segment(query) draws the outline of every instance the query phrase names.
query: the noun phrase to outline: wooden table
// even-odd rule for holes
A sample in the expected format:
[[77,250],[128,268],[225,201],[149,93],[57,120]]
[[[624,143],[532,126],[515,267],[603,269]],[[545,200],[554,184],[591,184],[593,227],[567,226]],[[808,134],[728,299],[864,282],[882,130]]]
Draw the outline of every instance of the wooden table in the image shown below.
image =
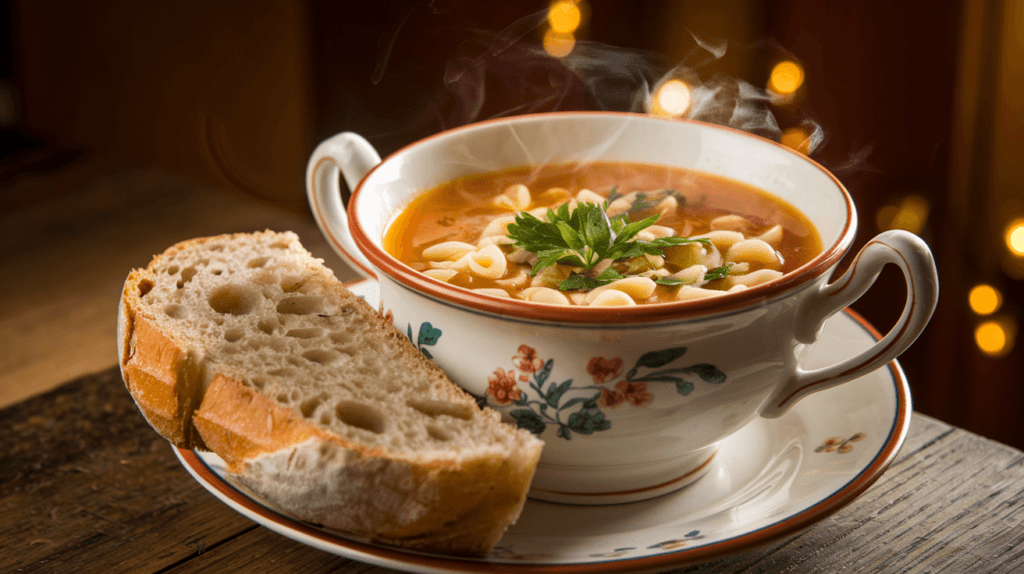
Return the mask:
[[[389,570],[340,558],[284,538],[256,524],[219,502],[187,474],[166,442],[149,427],[135,407],[115,367],[65,384],[0,411],[0,572],[118,572],[176,574],[187,572],[304,572],[381,573]],[[795,537],[773,546],[676,572],[755,573],[796,572],[1024,572],[1024,453],[915,413],[908,438],[898,458],[878,482],[847,507]]]

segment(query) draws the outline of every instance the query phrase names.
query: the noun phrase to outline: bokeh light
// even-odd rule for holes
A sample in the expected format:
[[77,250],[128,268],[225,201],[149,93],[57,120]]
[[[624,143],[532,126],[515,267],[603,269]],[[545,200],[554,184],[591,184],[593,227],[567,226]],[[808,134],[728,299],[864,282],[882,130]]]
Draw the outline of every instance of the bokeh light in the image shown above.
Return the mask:
[[652,112],[656,115],[679,117],[686,113],[690,106],[691,100],[691,92],[689,86],[681,80],[677,79],[672,79],[667,81],[659,87],[653,99]]
[[810,135],[803,127],[794,127],[783,130],[780,140],[782,144],[804,154],[810,153]]
[[1005,235],[1006,244],[1011,253],[1019,257],[1024,256],[1024,218],[1017,218],[1010,223],[1007,227]]
[[1000,292],[992,286],[985,284],[979,284],[970,290],[968,297],[970,307],[976,314],[983,315],[988,315],[995,312],[1001,307],[1002,301],[1002,296]]
[[568,0],[561,0],[552,4],[548,12],[548,20],[551,30],[558,34],[572,34],[579,26],[582,18],[580,9],[575,2]]
[[546,52],[551,56],[559,58],[564,57],[571,53],[575,45],[575,37],[571,34],[556,33],[553,29],[549,29],[545,34],[543,40],[543,46]]
[[890,204],[883,207],[876,213],[876,223],[879,229],[883,230],[902,229],[916,234],[921,232],[927,222],[930,211],[930,205],[924,197],[917,195],[909,195],[901,200],[897,205]]
[[985,321],[977,326],[975,330],[975,341],[979,349],[987,355],[994,357],[1004,356],[1012,349],[1015,332],[1014,324],[1006,320],[993,319]]
[[802,86],[805,77],[803,68],[797,63],[790,61],[782,61],[775,65],[771,72],[768,86],[771,91],[784,95],[790,95],[794,93]]

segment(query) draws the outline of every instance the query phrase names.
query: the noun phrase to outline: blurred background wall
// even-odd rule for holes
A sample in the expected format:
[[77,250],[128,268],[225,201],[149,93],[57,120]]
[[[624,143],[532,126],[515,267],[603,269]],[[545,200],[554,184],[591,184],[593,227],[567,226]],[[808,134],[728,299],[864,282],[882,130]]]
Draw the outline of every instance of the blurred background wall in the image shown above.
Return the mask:
[[[50,162],[102,156],[130,167],[153,166],[304,215],[304,162],[317,141],[341,130],[363,133],[384,154],[437,131],[488,117],[557,109],[623,109],[657,101],[658,88],[674,78],[695,84],[755,88],[760,102],[776,119],[778,130],[758,128],[758,132],[800,149],[836,173],[851,191],[862,217],[856,249],[879,231],[900,226],[927,239],[938,261],[941,285],[939,309],[924,335],[900,360],[907,373],[918,410],[998,440],[1024,448],[1024,379],[1018,335],[1024,276],[1024,186],[1021,182],[1024,116],[1024,4],[1015,0],[860,2],[717,0],[498,2],[479,0],[401,0],[355,4],[346,2],[131,2],[123,0],[64,2],[9,0],[0,2],[4,38],[0,45],[0,176]],[[890,269],[854,308],[884,331],[899,316],[906,291],[899,273]]]

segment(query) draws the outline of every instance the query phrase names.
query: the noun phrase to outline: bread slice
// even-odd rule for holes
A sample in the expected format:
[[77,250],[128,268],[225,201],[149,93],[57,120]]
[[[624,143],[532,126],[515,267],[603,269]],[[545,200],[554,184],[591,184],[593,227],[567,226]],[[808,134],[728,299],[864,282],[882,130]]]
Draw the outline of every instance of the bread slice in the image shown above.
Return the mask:
[[150,424],[177,447],[209,449],[223,458],[241,482],[278,509],[296,518],[391,544],[433,552],[474,555],[486,554],[521,512],[543,443],[531,434],[501,422],[495,410],[482,409],[373,308],[343,287],[328,268],[302,248],[295,234],[267,232],[196,239],[177,244],[127,277],[119,310],[119,355],[125,383]]

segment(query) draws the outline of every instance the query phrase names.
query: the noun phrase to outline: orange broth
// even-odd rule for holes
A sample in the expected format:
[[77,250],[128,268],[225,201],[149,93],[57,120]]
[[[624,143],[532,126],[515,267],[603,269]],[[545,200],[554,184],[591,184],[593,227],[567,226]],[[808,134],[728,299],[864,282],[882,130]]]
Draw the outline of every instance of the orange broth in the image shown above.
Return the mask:
[[[497,172],[466,176],[421,193],[395,215],[384,236],[383,248],[395,258],[421,272],[427,266],[421,252],[429,246],[448,241],[476,244],[484,227],[494,218],[511,212],[491,204],[491,200],[511,185],[525,184],[534,198],[530,208],[551,207],[565,198],[545,197],[544,191],[553,188],[564,188],[574,195],[581,189],[589,189],[607,198],[614,187],[618,197],[633,191],[672,190],[686,199],[674,212],[663,215],[656,225],[674,228],[678,234],[688,221],[691,229],[687,236],[709,232],[710,221],[716,217],[733,214],[742,216],[754,224],[749,235],[756,235],[778,224],[784,229],[783,239],[776,249],[783,261],[782,272],[787,273],[810,261],[822,251],[822,244],[815,226],[792,205],[757,188],[726,178],[678,168],[621,162],[598,162],[585,165],[552,165],[540,167],[519,167]],[[494,281],[477,277],[465,277],[450,283],[471,289],[495,287]],[[649,303],[672,301],[672,287],[659,286],[656,295]],[[638,210],[630,216],[635,221],[653,214],[653,210]]]

